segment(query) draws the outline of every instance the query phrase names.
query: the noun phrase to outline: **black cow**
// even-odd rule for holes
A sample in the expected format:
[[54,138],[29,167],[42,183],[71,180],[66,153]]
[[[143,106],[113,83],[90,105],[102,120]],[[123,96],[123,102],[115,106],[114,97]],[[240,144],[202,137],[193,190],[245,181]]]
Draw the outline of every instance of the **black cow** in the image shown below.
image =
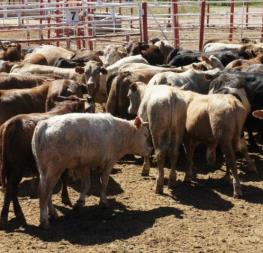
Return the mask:
[[84,64],[82,63],[83,64],[79,63],[75,62],[75,61],[63,58],[59,58],[54,62],[54,66],[56,67],[67,68],[74,68],[78,66],[82,66],[83,68]]
[[[251,112],[255,110],[262,109],[263,107],[263,73],[256,73],[234,72],[229,73],[227,72],[223,72],[216,78],[210,83],[210,93],[236,93],[233,89],[228,88],[233,88],[237,89],[244,88],[249,102],[251,106]],[[253,135],[253,131],[259,131],[261,135],[261,139],[263,139],[263,122],[253,117],[251,113],[250,113],[247,118],[245,125],[247,129],[249,136],[249,143],[252,145],[256,145]]]
[[225,66],[234,60],[239,59],[248,59],[255,56],[252,53],[244,50],[234,49],[236,50],[230,50],[214,51],[206,53],[188,50],[176,49],[172,51],[168,57],[168,65],[178,67],[183,66],[197,62],[199,62],[202,55],[209,57],[209,56],[213,55],[219,59],[222,63]]

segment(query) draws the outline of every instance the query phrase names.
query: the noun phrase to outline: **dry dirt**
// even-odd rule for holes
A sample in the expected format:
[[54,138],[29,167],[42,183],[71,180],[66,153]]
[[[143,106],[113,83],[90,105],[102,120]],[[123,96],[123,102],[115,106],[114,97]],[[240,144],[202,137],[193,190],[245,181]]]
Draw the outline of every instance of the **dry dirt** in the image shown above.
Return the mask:
[[[169,190],[166,184],[164,195],[155,195],[154,190],[157,171],[154,163],[149,177],[141,177],[141,160],[123,160],[115,165],[109,182],[108,193],[110,204],[109,208],[102,208],[98,205],[99,181],[97,174],[92,175],[93,188],[84,208],[79,211],[74,211],[62,204],[57,190],[53,197],[55,205],[61,217],[52,223],[52,228],[48,231],[44,231],[38,228],[39,220],[39,213],[38,200],[30,187],[32,179],[28,178],[21,183],[19,198],[28,223],[28,227],[22,228],[14,218],[13,212],[10,213],[8,231],[0,231],[0,252],[137,252],[259,252],[263,252],[263,211],[262,207],[263,199],[263,154],[261,145],[261,151],[255,151],[251,153],[256,162],[259,173],[255,175],[246,173],[243,159],[239,159],[238,165],[244,193],[243,199],[232,199],[232,186],[224,183],[221,179],[224,175],[224,165],[220,170],[221,160],[217,165],[217,169],[210,170],[205,166],[204,149],[196,153],[195,160],[197,175],[197,181],[191,185],[182,183],[184,172],[178,171],[178,184],[173,190]],[[70,185],[70,197],[74,203],[78,197],[79,185],[76,181]],[[178,168],[182,170],[184,163],[183,155],[181,155]],[[0,204],[4,196],[0,194]],[[165,172],[168,176],[168,168]]]

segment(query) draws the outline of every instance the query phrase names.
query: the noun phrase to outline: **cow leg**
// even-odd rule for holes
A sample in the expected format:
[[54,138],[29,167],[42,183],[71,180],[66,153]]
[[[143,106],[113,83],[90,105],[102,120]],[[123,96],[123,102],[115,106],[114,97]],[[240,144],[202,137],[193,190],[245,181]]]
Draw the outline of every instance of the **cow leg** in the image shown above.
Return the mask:
[[255,147],[259,147],[258,146],[255,140],[255,137],[254,137],[252,129],[251,130],[248,126],[247,130],[248,136],[248,141],[251,146],[257,148]]
[[233,187],[234,191],[233,195],[236,199],[237,198],[242,196],[242,192],[240,183],[238,175],[236,166],[236,162],[235,153],[233,148],[232,145],[227,143],[228,144],[221,144],[221,148],[223,153],[225,154],[226,164],[227,169],[230,169],[232,173],[233,177]]
[[214,166],[216,162],[216,146],[218,145],[210,145],[207,147],[206,156],[208,166]]
[[20,222],[25,225],[26,224],[26,220],[23,213],[20,205],[18,199],[17,195],[18,189],[18,184],[16,184],[15,186],[14,184],[13,191],[13,199],[12,197],[13,201],[14,211],[15,215]]
[[164,173],[165,157],[165,153],[164,151],[160,149],[156,149],[156,155],[158,170],[158,174],[156,182],[156,194],[163,194],[164,177]]
[[66,170],[62,173],[61,177],[62,185],[62,190],[61,195],[62,203],[67,206],[72,206],[71,200],[70,200],[67,188],[68,180],[68,171]]
[[7,184],[4,198],[4,202],[3,207],[1,212],[0,223],[0,229],[5,229],[7,224],[8,218],[9,209],[11,200],[12,200],[12,194],[13,188],[12,190],[12,185],[8,184]]
[[141,175],[144,176],[149,176],[150,166],[150,160],[149,156],[145,157],[144,156],[144,160],[143,167]]
[[193,175],[193,169],[192,171],[193,163],[193,157],[196,145],[193,142],[189,137],[186,137],[184,141],[185,150],[186,154],[186,172],[184,180],[184,182],[191,182]]
[[50,225],[48,217],[48,204],[50,208],[51,206],[50,212],[52,216],[54,213],[51,197],[53,189],[55,186],[59,178],[59,174],[55,175],[56,174],[52,174],[52,175],[48,173],[50,170],[52,173],[52,169],[48,170],[47,168],[47,173],[46,175],[41,175],[40,178],[39,188],[40,196],[40,226],[45,229],[48,229]]
[[176,183],[176,166],[178,158],[179,153],[179,149],[182,143],[182,141],[184,133],[184,126],[183,124],[183,128],[178,131],[174,134],[171,135],[171,139],[170,156],[170,160],[171,168],[170,172],[168,185],[170,189],[171,188],[174,187]]
[[50,197],[48,203],[48,207],[49,215],[51,219],[56,219],[58,218],[58,214],[52,202],[52,194],[51,192]]
[[247,164],[248,171],[255,172],[257,172],[257,170],[253,159],[251,159],[248,153],[248,151],[245,139],[243,138],[242,137],[239,141],[238,145],[238,149],[245,157]]
[[90,169],[89,170],[88,168],[87,173],[85,177],[86,180],[82,180],[82,190],[79,198],[74,206],[74,209],[78,209],[83,207],[85,205],[85,201],[87,193],[90,191],[91,186]]
[[100,201],[100,205],[104,206],[108,206],[109,205],[108,202],[106,192],[107,187],[111,170],[112,170],[112,164],[108,165],[104,168],[104,169],[101,176],[101,184]]

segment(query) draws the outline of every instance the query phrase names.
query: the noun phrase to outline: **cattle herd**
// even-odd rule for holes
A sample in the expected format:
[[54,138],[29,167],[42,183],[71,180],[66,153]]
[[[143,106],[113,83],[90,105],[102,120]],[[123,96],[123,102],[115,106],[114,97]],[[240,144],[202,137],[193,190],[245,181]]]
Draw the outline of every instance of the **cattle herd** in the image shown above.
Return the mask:
[[[208,165],[216,162],[216,149],[220,148],[226,163],[226,181],[233,177],[233,197],[242,197],[242,190],[236,166],[236,151],[244,155],[249,171],[257,172],[254,162],[248,154],[247,143],[256,146],[263,138],[263,43],[247,40],[241,42],[231,43],[219,41],[207,41],[202,52],[173,47],[166,41],[154,39],[149,43],[133,42],[126,46],[109,45],[102,51],[93,51],[85,50],[73,51],[51,45],[42,45],[37,47],[24,49],[18,44],[0,44],[0,150],[1,156],[0,176],[4,200],[0,220],[0,229],[7,229],[9,206],[13,202],[15,216],[25,225],[26,221],[18,200],[18,185],[24,176],[39,175],[39,187],[40,209],[40,226],[46,229],[50,226],[49,220],[58,216],[52,201],[52,192],[58,181],[62,181],[62,203],[72,206],[67,189],[67,177],[71,175],[81,180],[82,188],[79,198],[73,208],[79,208],[85,206],[85,198],[91,187],[91,172],[94,168],[99,171],[101,180],[100,205],[108,206],[106,191],[110,174],[115,163],[127,154],[143,156],[144,161],[142,171],[143,176],[149,176],[152,154],[156,157],[158,172],[155,192],[162,195],[164,184],[164,167],[168,158],[170,169],[168,187],[173,188],[176,182],[176,166],[180,150],[184,149],[186,160],[185,181],[190,182],[194,179],[193,166],[193,156],[198,144],[203,143],[207,148],[206,156]],[[96,112],[95,104],[100,104],[105,112]],[[245,139],[244,131],[248,132],[248,140]]]

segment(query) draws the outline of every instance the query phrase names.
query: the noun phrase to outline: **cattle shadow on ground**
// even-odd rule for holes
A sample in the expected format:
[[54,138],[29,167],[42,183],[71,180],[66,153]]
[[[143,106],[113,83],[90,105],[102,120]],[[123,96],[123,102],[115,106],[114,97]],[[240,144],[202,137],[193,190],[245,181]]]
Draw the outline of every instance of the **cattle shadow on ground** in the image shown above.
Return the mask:
[[[38,180],[37,178],[33,178],[31,179],[25,180],[20,184],[19,189],[19,197],[24,197],[28,196],[33,199],[34,198],[38,198]],[[124,192],[119,183],[117,183],[110,175],[107,191],[107,195],[109,196],[113,196],[118,195]],[[92,195],[99,196],[100,194],[100,185],[101,185],[100,181],[99,174],[94,171],[91,174],[91,189],[90,194]],[[77,192],[81,192],[82,188],[81,189],[81,184],[78,180],[74,180],[70,177],[68,181],[68,186],[72,188]],[[58,194],[61,190],[61,182],[58,182],[53,192],[54,194]],[[121,172],[121,170],[117,169],[113,169],[113,174],[116,174]]]
[[201,210],[229,211],[234,205],[229,201],[221,198],[220,195],[215,192],[211,188],[199,183],[200,182],[192,183],[187,183],[179,182],[176,186],[172,191],[172,198],[181,203],[181,204],[188,205],[192,206]]
[[56,206],[64,215],[51,223],[51,230],[45,231],[29,224],[24,231],[16,231],[19,232],[29,234],[32,236],[37,237],[46,242],[55,242],[63,240],[66,240],[73,244],[86,245],[90,245],[108,243],[117,240],[124,240],[134,236],[140,235],[142,233],[147,229],[152,227],[156,219],[172,215],[176,218],[181,219],[183,214],[181,210],[171,207],[159,207],[148,211],[132,210],[127,209],[123,204],[119,203],[112,199],[110,201],[110,208],[105,209],[98,206],[85,207],[78,211],[78,212],[70,210],[64,207]]
[[[247,185],[243,185],[241,181],[242,188],[243,194],[242,199],[250,203],[261,204],[263,204],[263,189],[259,188],[255,186]],[[230,183],[222,182],[222,180],[214,179],[211,178],[207,180],[201,179],[199,179],[200,184],[206,185],[207,186],[227,196],[232,197],[233,195],[233,187],[232,183]]]

